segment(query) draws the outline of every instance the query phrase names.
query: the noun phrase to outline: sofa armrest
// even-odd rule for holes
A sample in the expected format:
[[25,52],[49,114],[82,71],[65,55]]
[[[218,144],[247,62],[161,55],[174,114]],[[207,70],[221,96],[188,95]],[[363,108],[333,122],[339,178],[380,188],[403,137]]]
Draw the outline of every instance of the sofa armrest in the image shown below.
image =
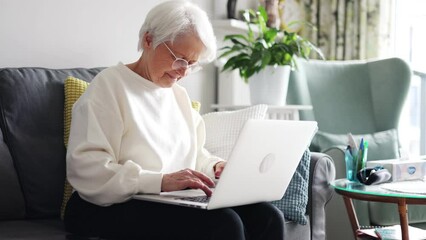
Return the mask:
[[[342,178],[346,178],[346,165],[344,157],[344,149],[337,147],[331,147],[323,152],[328,155],[333,159],[336,172],[336,178],[338,179]],[[356,210],[357,217],[359,222],[361,226],[368,226],[370,225],[368,205],[368,201],[362,201],[354,200],[353,203]],[[329,212],[335,212],[329,216],[335,216],[337,222],[340,215],[338,208],[333,202],[330,206],[335,206],[331,207]],[[342,202],[343,200],[338,199]]]
[[[327,238],[332,239],[354,239],[347,237],[354,233],[353,232],[349,219],[345,205],[342,197],[336,194],[328,204],[326,210],[326,219],[327,223],[326,230]],[[331,157],[333,160],[336,172],[336,177],[337,179],[346,177],[346,168],[344,158],[344,150],[340,147],[332,147],[324,151],[324,153]],[[359,223],[362,226],[368,226],[370,225],[368,209],[368,205],[366,201],[353,200],[354,208],[355,208]]]
[[335,179],[335,169],[333,161],[331,157],[324,153],[312,152],[311,155],[310,171],[309,182],[309,197],[307,209],[307,213],[310,215],[311,233],[311,239],[316,240],[326,240],[325,227],[325,207],[332,197],[334,192],[329,183]]

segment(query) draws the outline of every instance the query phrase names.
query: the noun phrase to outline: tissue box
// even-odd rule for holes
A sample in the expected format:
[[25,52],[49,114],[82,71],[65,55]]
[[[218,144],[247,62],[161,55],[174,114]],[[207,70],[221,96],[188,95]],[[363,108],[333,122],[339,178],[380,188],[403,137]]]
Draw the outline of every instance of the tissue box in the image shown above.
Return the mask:
[[367,167],[382,166],[390,172],[392,176],[390,181],[394,182],[399,181],[422,179],[426,176],[426,160],[417,159],[415,160],[408,160],[392,159],[390,160],[383,160],[367,161]]

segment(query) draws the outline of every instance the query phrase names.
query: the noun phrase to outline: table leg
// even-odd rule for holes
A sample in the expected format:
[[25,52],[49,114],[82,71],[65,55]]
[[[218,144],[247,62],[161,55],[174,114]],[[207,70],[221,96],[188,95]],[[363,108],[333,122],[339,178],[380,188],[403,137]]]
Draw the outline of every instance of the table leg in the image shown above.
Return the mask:
[[408,220],[408,214],[406,200],[403,198],[402,198],[398,200],[398,209],[400,220],[401,229],[402,237],[403,240],[409,240]]
[[353,231],[356,240],[357,238],[357,231],[360,227],[359,226],[359,222],[356,215],[354,206],[351,198],[344,196],[342,196],[344,201],[349,218]]

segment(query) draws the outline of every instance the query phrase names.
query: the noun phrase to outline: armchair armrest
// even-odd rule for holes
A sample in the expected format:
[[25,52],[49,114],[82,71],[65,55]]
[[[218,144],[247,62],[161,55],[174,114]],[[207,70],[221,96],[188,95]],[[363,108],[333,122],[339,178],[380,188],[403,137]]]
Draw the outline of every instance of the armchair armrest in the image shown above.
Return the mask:
[[334,180],[336,171],[334,166],[333,159],[329,155],[322,153],[315,152],[311,152],[310,172],[309,181],[309,195],[307,208],[307,212],[310,216],[311,232],[311,239],[318,240],[325,240],[326,238],[325,229],[326,231],[325,218],[326,220],[325,211],[325,207],[332,197],[334,192],[330,185],[329,186],[330,181]]

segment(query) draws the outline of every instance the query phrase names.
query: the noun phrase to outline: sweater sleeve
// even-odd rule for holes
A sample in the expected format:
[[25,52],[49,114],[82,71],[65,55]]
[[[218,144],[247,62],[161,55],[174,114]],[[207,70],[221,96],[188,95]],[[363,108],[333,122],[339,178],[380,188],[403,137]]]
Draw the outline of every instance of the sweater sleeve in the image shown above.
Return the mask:
[[112,107],[106,109],[98,104],[88,101],[84,101],[83,103],[75,106],[73,111],[69,142],[67,154],[67,176],[70,183],[79,193],[82,198],[97,205],[106,206],[128,200],[133,195],[139,192],[150,193],[159,193],[161,190],[162,173],[158,172],[147,171],[130,159],[122,160],[119,162],[118,156],[120,149],[121,139],[123,132],[123,122],[120,117],[120,113]]

